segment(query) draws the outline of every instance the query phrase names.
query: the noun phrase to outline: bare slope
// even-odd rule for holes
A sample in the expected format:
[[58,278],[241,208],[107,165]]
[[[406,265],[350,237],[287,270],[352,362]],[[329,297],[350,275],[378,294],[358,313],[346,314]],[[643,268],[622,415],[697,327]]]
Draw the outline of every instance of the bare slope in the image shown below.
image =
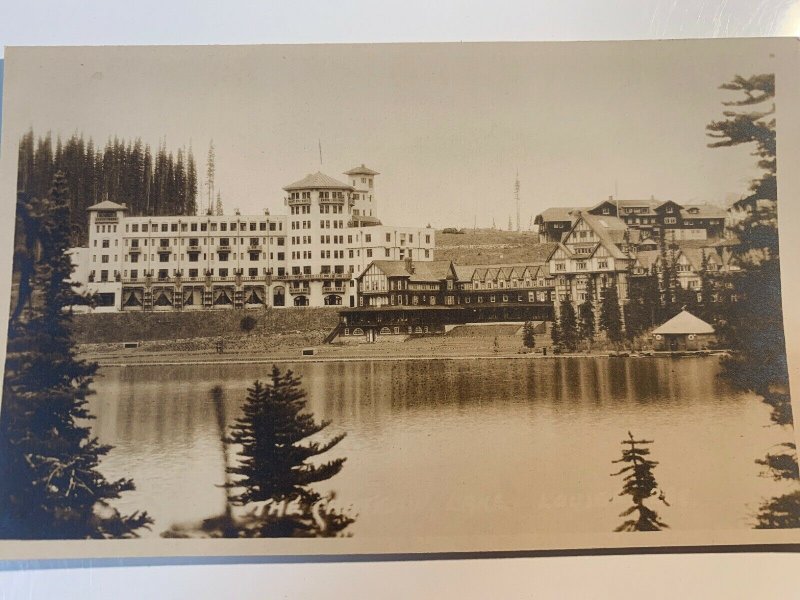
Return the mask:
[[437,232],[435,256],[436,260],[450,260],[462,265],[472,265],[502,263],[540,263],[546,261],[555,244],[538,244],[538,234],[531,232],[514,232],[479,229],[477,230],[467,230],[462,234],[454,234]]

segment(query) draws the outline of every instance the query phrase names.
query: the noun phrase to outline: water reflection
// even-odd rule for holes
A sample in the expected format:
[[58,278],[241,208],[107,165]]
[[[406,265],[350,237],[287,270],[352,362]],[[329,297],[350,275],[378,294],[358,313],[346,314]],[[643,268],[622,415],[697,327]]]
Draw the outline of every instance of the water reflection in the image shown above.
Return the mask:
[[[618,490],[609,476],[612,460],[619,454],[619,441],[629,429],[654,441],[653,451],[659,465],[659,481],[674,505],[664,516],[674,529],[743,528],[761,497],[774,493],[770,483],[758,478],[753,460],[780,437],[779,432],[763,427],[769,420],[763,405],[734,391],[718,378],[716,358],[699,359],[624,359],[583,358],[528,360],[484,360],[305,363],[293,365],[309,394],[309,407],[318,418],[333,421],[328,433],[349,432],[332,454],[349,457],[342,472],[318,491],[336,490],[343,506],[352,503],[359,517],[351,532],[358,536],[500,534],[546,531],[610,531],[616,525],[619,506],[608,503]],[[91,403],[100,440],[117,446],[103,464],[108,477],[133,476],[138,489],[124,497],[124,506],[148,510],[156,519],[155,534],[177,521],[198,520],[220,512],[224,506],[224,465],[211,389],[218,384],[224,391],[222,406],[226,425],[238,416],[248,385],[268,373],[268,365],[214,365],[117,368],[102,369]]]

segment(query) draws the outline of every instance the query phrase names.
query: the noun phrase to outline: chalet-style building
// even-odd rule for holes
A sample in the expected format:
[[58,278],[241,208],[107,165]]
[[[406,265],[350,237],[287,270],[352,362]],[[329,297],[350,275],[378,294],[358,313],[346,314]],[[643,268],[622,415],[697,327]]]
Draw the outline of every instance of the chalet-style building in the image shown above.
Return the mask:
[[535,223],[539,228],[539,241],[562,242],[564,235],[575,222],[580,214],[589,214],[602,217],[617,217],[628,229],[641,232],[641,239],[665,237],[670,240],[696,240],[719,239],[724,236],[727,213],[723,209],[706,204],[690,205],[681,205],[671,201],[664,201],[653,198],[641,200],[619,199],[610,198],[590,208],[554,208],[546,210],[536,217]]
[[340,324],[328,335],[327,342],[340,335],[343,339],[358,338],[374,341],[383,336],[443,333],[448,326],[473,322],[544,321],[553,319],[554,280],[544,264],[518,264],[458,266],[451,262],[437,260],[421,263],[408,260],[402,261],[375,260],[356,278],[358,307],[341,310]]
[[590,213],[580,213],[560,244],[555,248],[548,261],[548,269],[555,279],[555,305],[557,314],[560,301],[569,300],[577,305],[586,300],[590,279],[593,284],[595,292],[595,303],[599,302],[603,289],[609,285],[616,285],[621,304],[627,296],[627,279],[629,267],[633,261],[629,230],[621,219],[611,216],[597,216]]
[[566,232],[570,229],[576,218],[575,213],[587,210],[573,207],[558,207],[547,209],[535,217],[534,223],[538,228],[540,243],[556,242],[560,242]]

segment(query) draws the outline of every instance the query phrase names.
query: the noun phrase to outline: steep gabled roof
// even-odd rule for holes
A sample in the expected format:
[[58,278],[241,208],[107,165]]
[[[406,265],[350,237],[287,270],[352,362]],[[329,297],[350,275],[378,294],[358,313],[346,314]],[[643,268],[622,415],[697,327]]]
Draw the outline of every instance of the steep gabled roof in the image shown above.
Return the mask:
[[667,335],[700,334],[713,334],[714,330],[712,326],[694,315],[683,309],[683,311],[654,330],[652,334]]
[[653,266],[657,260],[659,258],[660,254],[658,250],[647,250],[645,251],[639,250],[636,255],[636,261],[644,268],[648,270],[652,269]]
[[308,175],[302,179],[286,186],[283,189],[287,191],[306,189],[338,189],[351,191],[355,188],[347,184],[337,180],[319,171],[317,173]]
[[[625,233],[628,228],[622,220],[616,217],[604,216],[599,216],[583,213],[581,217],[599,237],[601,241],[600,243],[604,246],[612,257],[621,259],[627,258],[626,254],[621,251],[617,245],[624,241]],[[578,221],[573,225],[573,229],[576,228]]]
[[574,212],[586,209],[584,209],[573,207],[555,207],[544,210],[543,212],[536,216],[535,223],[540,224],[546,222],[572,222],[575,218]]
[[413,271],[410,275],[410,281],[441,281],[447,279],[451,274],[455,276],[452,262],[448,260],[435,260],[429,261],[412,262]]
[[86,209],[88,211],[111,210],[129,210],[125,204],[120,204],[107,200],[101,202],[91,206]]
[[409,276],[410,274],[407,269],[405,261],[387,260],[375,260],[368,265],[364,272],[365,272],[372,266],[379,268],[384,274],[390,277],[405,276]]

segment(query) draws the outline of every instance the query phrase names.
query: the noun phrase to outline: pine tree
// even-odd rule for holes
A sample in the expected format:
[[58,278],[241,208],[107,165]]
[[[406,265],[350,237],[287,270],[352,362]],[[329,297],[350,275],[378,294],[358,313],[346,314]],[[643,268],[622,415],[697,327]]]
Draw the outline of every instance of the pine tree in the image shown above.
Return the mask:
[[567,350],[571,352],[574,351],[577,345],[578,337],[577,321],[574,309],[570,300],[562,300],[560,307],[560,315],[559,326],[560,340]]
[[533,349],[536,345],[535,338],[535,329],[533,323],[530,321],[526,321],[523,327],[523,345],[527,348]]
[[617,288],[615,283],[612,282],[604,287],[601,303],[599,325],[601,330],[605,331],[608,338],[612,343],[618,343],[623,339],[622,324],[622,318]]
[[306,439],[329,427],[329,421],[315,422],[312,414],[307,411],[305,393],[298,378],[290,371],[283,373],[275,365],[270,375],[270,382],[265,386],[258,380],[249,388],[242,415],[233,425],[227,443],[240,445],[239,465],[227,467],[227,472],[238,478],[228,486],[240,491],[231,497],[233,504],[241,506],[261,502],[264,509],[255,527],[249,528],[250,535],[278,536],[291,535],[336,535],[354,520],[345,514],[328,509],[328,500],[311,488],[313,484],[330,479],[341,471],[346,458],[337,458],[324,463],[312,463],[308,460],[328,452],[341,442],[346,434],[339,434],[324,442],[311,442]]
[[586,290],[586,300],[578,306],[578,335],[581,340],[587,341],[590,345],[594,338],[596,330],[595,323],[594,305],[595,287],[593,278],[589,277],[587,281]]
[[77,359],[71,334],[69,306],[73,303],[74,291],[68,281],[72,268],[69,256],[65,253],[69,246],[69,203],[67,183],[62,173],[57,172],[48,196],[41,199],[23,194],[23,232],[16,237],[25,244],[28,268],[18,273],[21,280],[15,308],[9,323],[2,409],[0,419],[0,537],[27,539],[114,538],[135,536],[137,531],[153,522],[146,513],[123,516],[108,503],[135,487],[130,479],[108,481],[98,470],[99,460],[112,449],[97,442],[85,420],[93,418],[85,406],[97,365]]
[[635,440],[629,430],[628,438],[620,442],[623,446],[622,457],[611,462],[616,463],[622,463],[622,468],[611,476],[623,476],[623,486],[619,496],[630,496],[633,504],[618,516],[625,517],[630,517],[614,530],[620,532],[647,531],[658,531],[669,527],[660,518],[656,512],[644,503],[658,493],[658,499],[668,506],[663,491],[658,490],[658,484],[653,473],[654,468],[658,463],[648,458],[650,454],[649,444],[653,444],[652,440]]
[[[760,74],[746,78],[738,76],[720,88],[741,94],[739,99],[725,102],[724,120],[711,122],[707,127],[708,136],[716,140],[708,145],[712,148],[733,147],[744,144],[753,147],[762,175],[750,182],[751,196],[739,201],[748,211],[744,219],[732,229],[739,243],[732,248],[743,272],[729,275],[725,293],[734,292],[738,301],[729,304],[724,313],[727,337],[733,353],[723,361],[723,375],[740,388],[755,392],[771,409],[771,419],[775,425],[789,429],[793,426],[782,307],[777,218],[777,203],[775,108],[775,74]],[[794,492],[773,499],[763,504],[758,515],[756,527],[800,527],[800,492]],[[798,464],[794,443],[790,442],[781,460]]]

